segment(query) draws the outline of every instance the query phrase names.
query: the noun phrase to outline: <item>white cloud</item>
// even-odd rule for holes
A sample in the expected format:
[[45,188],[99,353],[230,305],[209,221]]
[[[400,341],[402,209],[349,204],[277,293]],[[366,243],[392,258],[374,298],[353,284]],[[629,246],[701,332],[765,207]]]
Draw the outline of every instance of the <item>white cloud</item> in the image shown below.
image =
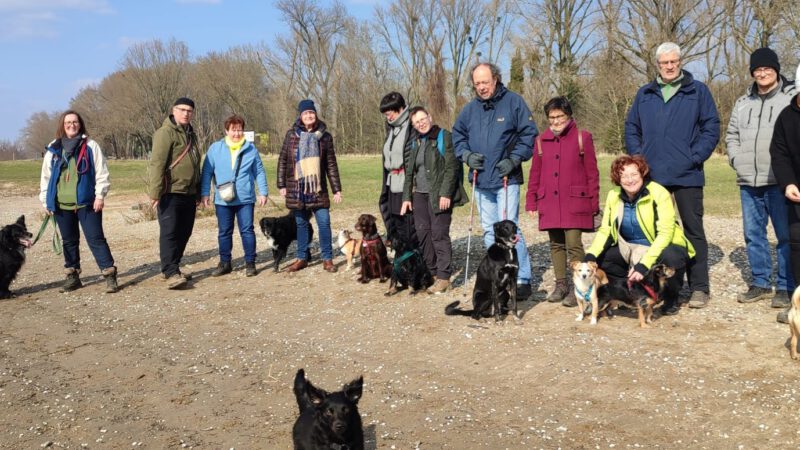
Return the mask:
[[1,0],[0,5],[0,40],[5,40],[31,38],[53,38],[59,35],[59,24],[63,22],[62,14],[74,11],[98,14],[110,14],[114,12],[107,0],[41,0],[37,1],[23,0]]

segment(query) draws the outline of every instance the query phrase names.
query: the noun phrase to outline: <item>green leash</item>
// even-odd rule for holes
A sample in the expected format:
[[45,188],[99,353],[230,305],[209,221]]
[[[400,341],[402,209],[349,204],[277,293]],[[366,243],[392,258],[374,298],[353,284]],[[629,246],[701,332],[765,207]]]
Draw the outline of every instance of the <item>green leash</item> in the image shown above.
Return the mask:
[[42,224],[34,240],[32,245],[36,244],[45,232],[48,223],[52,223],[53,232],[52,243],[52,249],[55,254],[60,255],[62,252],[62,244],[58,229],[53,215],[48,214],[46,218]]

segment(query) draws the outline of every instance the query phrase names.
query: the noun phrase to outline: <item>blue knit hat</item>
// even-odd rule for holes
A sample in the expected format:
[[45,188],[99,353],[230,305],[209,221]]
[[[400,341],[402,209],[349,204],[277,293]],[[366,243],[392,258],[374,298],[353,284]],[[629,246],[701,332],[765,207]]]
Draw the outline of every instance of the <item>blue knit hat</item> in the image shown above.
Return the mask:
[[312,111],[316,114],[317,111],[314,103],[313,100],[309,99],[304,99],[299,102],[298,107],[298,113],[302,114],[303,112],[308,111]]

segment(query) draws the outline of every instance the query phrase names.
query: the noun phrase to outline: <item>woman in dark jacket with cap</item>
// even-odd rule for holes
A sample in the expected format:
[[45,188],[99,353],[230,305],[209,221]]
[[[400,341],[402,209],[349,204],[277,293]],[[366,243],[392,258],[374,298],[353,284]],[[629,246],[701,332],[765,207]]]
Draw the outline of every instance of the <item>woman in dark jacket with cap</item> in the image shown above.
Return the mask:
[[298,118],[292,127],[286,134],[278,161],[277,186],[285,199],[287,208],[293,210],[297,227],[297,259],[286,271],[293,272],[306,268],[310,259],[309,242],[310,217],[313,213],[317,222],[323,265],[323,269],[329,272],[336,272],[337,268],[333,265],[332,238],[329,210],[330,202],[327,183],[330,182],[334,194],[333,199],[335,203],[340,203],[342,199],[340,179],[332,135],[327,131],[325,123],[318,119],[314,103],[311,99],[301,100],[298,106]]

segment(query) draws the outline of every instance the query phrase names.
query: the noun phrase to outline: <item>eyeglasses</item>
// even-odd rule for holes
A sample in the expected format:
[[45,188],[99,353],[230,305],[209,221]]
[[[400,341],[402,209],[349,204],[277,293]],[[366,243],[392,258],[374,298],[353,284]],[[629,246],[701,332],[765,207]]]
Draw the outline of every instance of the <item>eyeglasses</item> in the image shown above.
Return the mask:
[[235,133],[241,134],[245,131],[242,129],[229,129],[228,132],[232,134]]
[[430,116],[426,115],[426,116],[414,122],[412,122],[413,127],[417,127],[421,126],[430,120]]
[[770,74],[774,72],[774,69],[770,67],[759,67],[761,68],[756,68],[753,72],[753,74],[759,74],[766,75]]
[[659,61],[658,60],[658,65],[662,67],[674,66],[678,66],[680,63],[680,59],[675,59],[677,60]]
[[567,118],[567,115],[565,114],[558,114],[560,115],[548,116],[548,121],[551,122],[557,122]]
[[64,124],[67,125],[71,125],[75,126],[80,125],[80,122],[78,121],[65,121]]
[[620,180],[625,181],[633,181],[637,180],[641,178],[641,173],[640,175],[637,171],[636,173],[622,174],[620,176]]
[[193,114],[193,109],[176,107],[174,109],[180,112],[187,114]]

